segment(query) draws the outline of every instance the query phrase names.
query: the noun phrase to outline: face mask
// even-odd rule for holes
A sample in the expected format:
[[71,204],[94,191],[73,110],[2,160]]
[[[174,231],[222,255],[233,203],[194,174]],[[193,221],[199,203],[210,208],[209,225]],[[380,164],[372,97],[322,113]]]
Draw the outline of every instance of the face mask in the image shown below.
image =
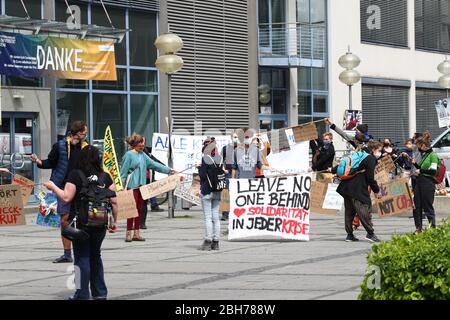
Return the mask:
[[239,137],[238,139],[237,137],[233,139],[233,143],[235,144],[239,144],[240,140],[239,142]]
[[250,138],[246,138],[244,141],[244,142],[246,145],[250,145],[252,141],[252,139]]
[[325,140],[322,142],[326,145],[330,145],[331,143],[331,141],[329,140]]
[[382,154],[380,153],[382,152],[378,152],[374,153],[375,158],[378,159],[380,158]]
[[412,149],[412,145],[406,145],[406,148],[410,150]]

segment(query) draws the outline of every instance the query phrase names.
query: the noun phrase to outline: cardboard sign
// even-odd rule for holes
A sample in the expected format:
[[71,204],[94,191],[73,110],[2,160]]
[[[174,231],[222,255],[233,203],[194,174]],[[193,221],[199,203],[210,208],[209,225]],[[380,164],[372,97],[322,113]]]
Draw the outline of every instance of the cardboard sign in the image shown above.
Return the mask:
[[[375,173],[375,179],[379,185],[381,184],[385,184],[389,182],[389,176],[388,172],[385,171],[383,166],[383,169]],[[376,169],[375,171],[377,171]]]
[[324,210],[323,205],[325,198],[326,192],[327,194],[328,183],[321,182],[317,181],[313,181],[312,183],[311,200],[311,212],[313,213],[324,214],[335,214],[338,212],[335,210],[325,209]]
[[294,128],[293,129],[295,140],[296,143],[302,142],[319,139],[318,138],[318,132],[315,123],[309,123],[307,124],[298,126]]
[[200,189],[200,184],[199,177],[198,175],[194,175],[192,179],[191,178],[192,182],[185,182],[183,183],[175,189],[174,194],[174,195],[183,199],[191,203],[196,205],[201,206]]
[[296,176],[260,179],[234,179],[230,180],[230,206],[229,225],[228,227],[230,240],[237,239],[254,238],[268,236],[277,238],[309,241],[309,232],[310,196],[312,179],[310,174]]
[[413,200],[408,184],[408,178],[399,178],[388,183],[380,186],[380,191],[382,195],[383,195],[381,199],[375,199],[373,205],[381,218],[397,215],[404,212],[411,212],[414,208],[414,204]]
[[117,201],[118,209],[118,215],[117,220],[121,220],[138,217],[139,214],[136,207],[136,204],[133,192],[133,190],[123,190],[125,191],[116,192]]
[[323,209],[337,210],[341,210],[343,205],[344,205],[344,198],[339,194],[338,194],[336,190],[337,190],[338,184],[330,183],[328,183],[328,186],[323,204]]
[[22,204],[27,204],[34,187],[34,181],[27,179],[27,178],[17,174],[15,174],[12,183],[16,185],[20,185],[21,187]]
[[25,225],[26,223],[25,216],[23,210],[22,193],[21,186],[12,184],[10,185],[0,185],[0,227],[4,226],[8,226]]
[[219,213],[225,212],[229,212],[230,210],[230,197],[229,190],[227,189],[223,189],[221,195],[221,200],[220,204]]
[[119,191],[123,190],[123,187],[121,179],[119,166],[118,161],[116,154],[111,131],[110,126],[108,126],[105,131],[104,143],[103,148],[103,158],[102,162],[104,171],[109,173],[116,187],[116,190]]
[[392,172],[396,169],[395,164],[390,156],[384,156],[378,160],[377,165],[375,171],[376,174],[384,170],[385,171],[388,173]]
[[140,187],[141,194],[143,199],[146,200],[159,195],[163,193],[168,192],[174,190],[181,185],[181,175],[173,175],[166,178],[144,186]]

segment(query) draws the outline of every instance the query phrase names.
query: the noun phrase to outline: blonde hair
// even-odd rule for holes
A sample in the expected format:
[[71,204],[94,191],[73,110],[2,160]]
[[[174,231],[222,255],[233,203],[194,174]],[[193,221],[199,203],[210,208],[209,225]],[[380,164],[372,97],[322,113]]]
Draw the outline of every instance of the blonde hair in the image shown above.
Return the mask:
[[327,135],[332,141],[333,139],[333,134],[331,132],[327,132],[323,134],[322,136],[324,139]]
[[128,145],[132,148],[136,147],[136,146],[144,141],[145,137],[139,134],[135,133],[132,134],[132,135],[126,138],[126,141]]

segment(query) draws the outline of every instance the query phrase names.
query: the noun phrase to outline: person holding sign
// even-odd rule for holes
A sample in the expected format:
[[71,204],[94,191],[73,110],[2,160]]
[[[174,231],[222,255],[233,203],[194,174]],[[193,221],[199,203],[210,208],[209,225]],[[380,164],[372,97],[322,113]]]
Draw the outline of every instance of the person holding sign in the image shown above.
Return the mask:
[[[100,152],[96,147],[88,146],[81,150],[74,168],[69,175],[63,191],[51,180],[44,185],[56,194],[59,199],[71,204],[69,220],[73,222],[76,217],[76,228],[82,230],[90,236],[85,240],[73,240],[75,265],[80,272],[76,277],[80,284],[71,300],[89,300],[91,292],[93,300],[106,300],[108,291],[105,282],[103,264],[101,256],[101,247],[108,227],[113,228],[117,219],[118,208],[115,195],[116,187],[108,173],[103,170],[100,163]],[[97,199],[86,201],[95,194],[102,194],[101,202]],[[108,226],[108,222],[111,209],[114,223]],[[95,184],[95,193],[88,193]]]
[[202,162],[198,169],[200,180],[200,191],[205,223],[205,237],[200,249],[205,251],[214,250],[219,250],[220,230],[219,208],[221,199],[221,192],[225,186],[225,176],[222,168],[223,158],[219,155],[214,138],[209,137],[203,142],[202,154],[203,152]]
[[[332,133],[328,132],[323,134],[322,139],[314,140],[310,141],[310,145],[313,151],[314,157],[313,155],[312,166],[313,171],[323,171],[327,170],[333,166],[333,162],[335,155],[335,149],[333,143],[333,137]],[[327,180],[327,174],[319,173],[318,176],[318,180]]]
[[[347,233],[347,237],[345,241],[350,242],[359,241],[353,234],[353,226],[352,224],[356,213],[360,218],[361,222],[367,233],[365,240],[372,242],[378,242],[380,241],[374,232],[373,226],[371,222],[371,199],[369,193],[369,187],[376,194],[377,198],[381,198],[380,189],[374,177],[374,175],[377,159],[381,156],[382,144],[376,141],[370,141],[366,147],[372,152],[364,157],[352,178],[348,179],[343,179],[338,186],[337,191],[344,199],[345,215],[345,229]],[[332,172],[336,173],[338,167],[334,167]]]
[[[76,121],[72,123],[69,132],[69,136],[66,138],[61,140],[54,144],[46,160],[41,160],[34,154],[31,155],[31,160],[37,163],[38,168],[43,169],[52,169],[50,180],[59,188],[63,189],[70,172],[74,167],[82,148],[88,145],[86,141],[87,133],[87,125],[82,121]],[[61,216],[61,231],[68,225],[68,217],[70,210],[70,204],[58,198],[57,209],[58,214]],[[62,240],[65,254],[53,261],[55,263],[73,263],[71,248],[71,241],[63,237]]]
[[438,156],[431,147],[431,136],[429,132],[425,132],[416,142],[417,147],[421,154],[421,160],[419,164],[413,159],[413,163],[416,169],[417,169],[415,173],[417,176],[414,189],[414,202],[415,208],[413,212],[416,230],[416,234],[422,232],[422,214],[425,212],[429,222],[434,229],[436,226],[435,211],[433,206],[436,186],[435,187],[436,182],[435,177],[437,173],[440,160]]
[[[134,133],[134,134],[127,138],[126,140],[131,150],[127,151],[122,159],[121,172],[121,178],[125,183],[125,189],[133,189],[134,197],[136,202],[136,206],[139,216],[136,218],[127,219],[127,225],[126,242],[137,241],[145,241],[140,232],[141,226],[141,219],[143,203],[143,199],[139,187],[140,187],[146,184],[147,178],[146,174],[148,169],[157,171],[166,174],[176,174],[175,170],[158,163],[150,158],[143,152],[145,147],[145,139],[142,135]],[[132,230],[134,230],[134,234],[132,236]]]

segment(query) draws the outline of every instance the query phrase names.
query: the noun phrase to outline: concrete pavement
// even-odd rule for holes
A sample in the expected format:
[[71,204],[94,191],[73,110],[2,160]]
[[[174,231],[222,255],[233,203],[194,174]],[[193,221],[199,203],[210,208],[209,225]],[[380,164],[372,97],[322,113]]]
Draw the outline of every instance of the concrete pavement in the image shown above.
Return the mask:
[[[247,299],[251,300],[274,299],[356,299],[366,268],[366,256],[372,245],[363,240],[365,233],[362,228],[354,234],[362,240],[357,243],[346,243],[342,216],[311,214],[311,242],[254,241],[230,242],[225,238],[220,242],[221,250],[216,252],[202,252],[197,249],[202,242],[203,228],[202,211],[193,210],[176,212],[177,219],[168,220],[167,213],[151,213],[147,223],[149,229],[143,231],[146,242],[125,243],[125,223],[119,224],[119,233],[108,234],[103,246],[103,255],[106,281],[110,299],[153,299],[157,300],[176,299]],[[51,260],[63,254],[59,230],[34,225],[35,214],[27,216],[27,226],[0,228],[0,299],[65,299],[74,292],[66,287],[66,283],[70,275],[68,271],[69,264],[53,264]],[[414,222],[406,216],[374,220],[376,234],[383,240],[387,240],[395,233],[414,232]],[[228,225],[222,221],[222,231]]]

